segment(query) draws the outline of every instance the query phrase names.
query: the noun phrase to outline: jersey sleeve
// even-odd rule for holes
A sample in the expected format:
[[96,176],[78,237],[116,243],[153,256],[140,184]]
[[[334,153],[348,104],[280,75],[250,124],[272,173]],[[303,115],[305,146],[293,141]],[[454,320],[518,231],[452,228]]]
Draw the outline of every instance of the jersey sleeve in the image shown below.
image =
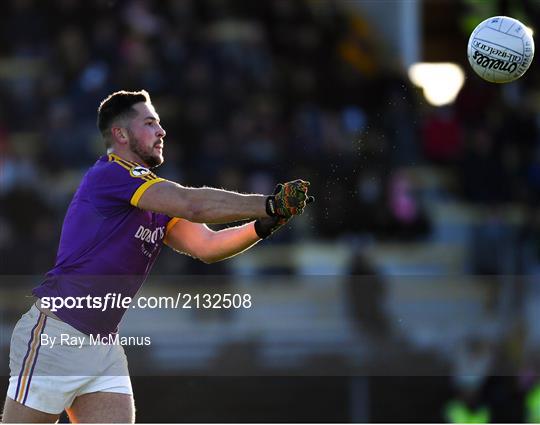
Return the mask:
[[132,207],[137,207],[141,197],[148,188],[155,184],[166,180],[157,176],[148,169],[137,164],[118,159],[112,158],[108,164],[95,176],[90,180],[91,188],[90,186],[91,199],[96,209],[102,214],[108,216],[124,211]]

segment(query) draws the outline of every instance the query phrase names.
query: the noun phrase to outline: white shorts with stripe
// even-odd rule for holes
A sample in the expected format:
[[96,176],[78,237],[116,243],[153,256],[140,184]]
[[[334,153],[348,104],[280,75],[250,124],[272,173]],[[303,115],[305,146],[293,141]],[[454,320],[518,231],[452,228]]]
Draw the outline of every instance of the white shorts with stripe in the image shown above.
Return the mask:
[[[106,392],[132,394],[132,390],[125,353],[122,346],[93,344],[89,337],[63,322],[42,314],[34,304],[29,311],[23,315],[16,325],[12,335],[10,351],[10,377],[8,397],[28,407],[50,414],[58,414],[70,407],[76,397],[84,394],[96,392]],[[56,338],[54,347],[49,343]]]

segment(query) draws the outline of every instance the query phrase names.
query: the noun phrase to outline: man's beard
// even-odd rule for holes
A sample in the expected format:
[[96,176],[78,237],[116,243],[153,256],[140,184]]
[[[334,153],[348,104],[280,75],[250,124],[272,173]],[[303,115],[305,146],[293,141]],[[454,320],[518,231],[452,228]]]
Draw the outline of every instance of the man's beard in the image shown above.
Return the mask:
[[[141,148],[141,144],[137,138],[130,132],[128,132],[129,138],[129,147],[132,152],[139,156],[140,159],[146,164],[148,168],[155,168],[163,163],[163,159],[159,156],[145,151]],[[160,142],[156,141],[152,146],[149,151],[152,152],[156,144]]]

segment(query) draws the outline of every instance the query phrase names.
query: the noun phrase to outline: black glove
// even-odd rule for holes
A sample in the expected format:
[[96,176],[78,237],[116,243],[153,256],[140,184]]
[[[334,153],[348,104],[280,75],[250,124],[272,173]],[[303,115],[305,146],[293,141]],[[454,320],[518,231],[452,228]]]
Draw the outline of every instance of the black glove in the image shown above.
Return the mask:
[[254,223],[255,230],[259,238],[264,239],[271,235],[273,233],[288,222],[290,218],[281,217],[275,216],[277,217],[267,217],[258,219]]

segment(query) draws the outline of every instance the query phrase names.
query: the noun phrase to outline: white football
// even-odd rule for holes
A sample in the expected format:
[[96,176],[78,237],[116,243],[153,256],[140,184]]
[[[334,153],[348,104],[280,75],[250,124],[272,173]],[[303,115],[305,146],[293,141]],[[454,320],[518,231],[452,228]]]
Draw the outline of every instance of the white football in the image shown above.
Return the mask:
[[485,20],[476,27],[469,38],[467,53],[469,62],[474,71],[482,78],[490,82],[499,83],[506,83],[520,78],[527,70],[531,64],[534,54],[534,41],[532,37],[532,32],[524,24],[517,20],[506,16],[496,16]]

